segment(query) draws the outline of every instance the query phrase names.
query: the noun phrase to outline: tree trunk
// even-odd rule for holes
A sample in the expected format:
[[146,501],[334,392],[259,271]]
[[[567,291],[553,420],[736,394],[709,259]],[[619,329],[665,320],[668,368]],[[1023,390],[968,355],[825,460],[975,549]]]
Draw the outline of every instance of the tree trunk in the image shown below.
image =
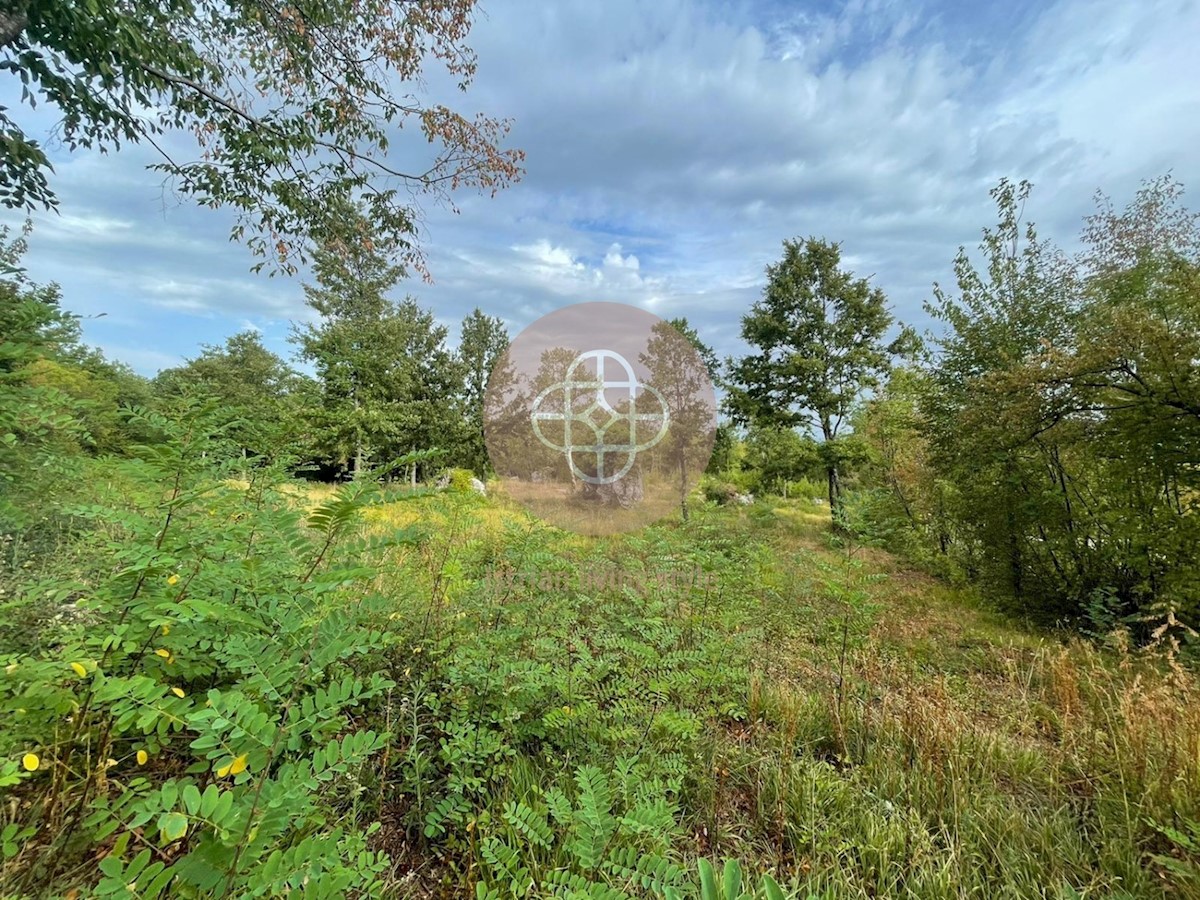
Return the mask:
[[828,499],[830,510],[832,528],[834,532],[841,532],[845,530],[841,514],[841,496],[840,475],[837,458],[832,446],[837,437],[833,424],[828,416],[822,416],[821,421],[822,433],[826,446],[827,457],[826,468],[828,491]]
[[681,453],[679,460],[679,479],[680,497],[682,520],[687,523],[688,520],[687,487],[686,468],[685,459]]
[[361,419],[359,415],[360,405],[356,388],[354,394],[355,427],[354,429],[355,439],[355,450],[353,478],[356,480],[361,476],[363,467],[365,463],[365,455],[361,424]]
[[840,475],[836,464],[827,465],[828,500],[830,508],[833,531],[840,531],[844,530],[841,514],[841,498]]
[[1015,523],[1015,518],[1010,505],[1006,512],[1006,518],[1009,565],[1012,592],[1015,599],[1019,602],[1024,601],[1023,561]]

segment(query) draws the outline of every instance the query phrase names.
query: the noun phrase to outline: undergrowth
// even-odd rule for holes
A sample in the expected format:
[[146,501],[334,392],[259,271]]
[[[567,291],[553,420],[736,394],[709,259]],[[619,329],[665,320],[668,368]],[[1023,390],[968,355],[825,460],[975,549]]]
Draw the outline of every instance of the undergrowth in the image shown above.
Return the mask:
[[832,543],[804,504],[698,505],[687,523],[667,522],[632,535],[591,539],[545,527],[500,500],[459,492],[413,492],[372,480],[335,488],[301,488],[275,468],[214,468],[202,410],[180,422],[137,412],[155,442],[130,461],[98,461],[56,501],[50,538],[9,537],[0,575],[0,707],[1,879],[4,896],[147,896],[648,897],[681,898],[1190,896],[1200,889],[1200,693],[1165,636],[1156,650],[1060,641],[1017,629],[873,549]]

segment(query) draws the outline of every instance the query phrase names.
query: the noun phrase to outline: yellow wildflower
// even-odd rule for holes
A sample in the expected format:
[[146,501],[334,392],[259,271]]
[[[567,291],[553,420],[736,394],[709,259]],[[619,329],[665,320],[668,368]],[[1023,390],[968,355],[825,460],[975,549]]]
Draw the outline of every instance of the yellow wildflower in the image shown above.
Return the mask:
[[37,770],[40,765],[40,759],[35,753],[26,753],[22,759],[22,763],[25,770],[31,772]]
[[78,676],[83,677],[87,675],[86,669],[80,662],[72,662],[70,665],[73,670]]
[[167,579],[168,585],[174,586],[180,579],[178,574],[171,574]]
[[234,759],[230,766],[230,773],[234,775],[239,774],[245,770],[247,766],[247,758],[245,754],[243,754]]
[[166,659],[170,658],[171,654],[170,651],[164,648],[160,648],[155,650],[155,654],[160,657]]
[[181,688],[177,687],[171,687],[171,692],[179,698],[185,697],[185,692]]
[[170,633],[170,624],[165,624],[161,626],[161,632],[164,637]]
[[217,776],[221,778],[226,777],[230,772],[232,764],[227,764],[217,770]]

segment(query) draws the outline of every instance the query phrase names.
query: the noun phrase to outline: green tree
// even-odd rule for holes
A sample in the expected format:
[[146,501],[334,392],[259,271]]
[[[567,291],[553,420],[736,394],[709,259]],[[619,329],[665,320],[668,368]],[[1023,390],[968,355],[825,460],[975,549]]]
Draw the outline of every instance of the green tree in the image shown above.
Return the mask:
[[819,471],[822,463],[819,447],[812,438],[797,432],[794,428],[778,425],[762,425],[751,428],[746,438],[746,454],[741,464],[752,476],[749,486],[755,493],[774,493],[786,496],[789,483]]
[[1074,261],[1037,236],[1034,226],[1020,220],[1031,186],[1004,181],[992,192],[1000,214],[997,226],[984,232],[981,269],[961,250],[955,266],[958,292],[953,296],[936,287],[931,312],[945,323],[918,406],[930,440],[928,455],[967,570],[1026,611],[1057,617],[1084,616],[1105,629],[1120,621],[1144,623],[1148,609],[1164,606],[1186,622],[1196,622],[1200,573],[1192,550],[1200,539],[1196,476],[1200,438],[1200,219],[1182,206],[1180,187],[1166,178],[1146,184],[1130,207],[1119,214],[1105,197],[1084,231],[1084,253]]
[[864,487],[874,494],[866,508],[863,526],[872,529],[875,537],[883,537],[892,548],[928,564],[944,574],[955,574],[950,548],[957,532],[955,519],[949,513],[954,504],[954,489],[934,465],[930,445],[931,428],[924,402],[931,388],[928,370],[915,366],[894,367],[882,389],[856,410],[852,417],[853,433],[862,440],[867,455],[862,471]]
[[37,285],[28,279],[19,263],[27,249],[28,226],[16,237],[7,226],[0,225],[0,527],[6,528],[27,517],[26,505],[20,498],[37,496],[54,478],[50,464],[60,453],[75,446],[87,434],[79,419],[79,403],[53,385],[34,378],[37,368],[65,351],[79,339],[79,323],[60,308],[60,291],[57,285]]
[[377,461],[396,457],[413,450],[443,446],[446,436],[456,434],[462,417],[456,398],[461,394],[462,369],[444,344],[448,332],[410,298],[398,303],[387,296],[402,276],[402,268],[390,261],[390,239],[376,235],[363,213],[347,209],[340,228],[314,256],[315,285],[304,285],[307,303],[320,317],[318,322],[295,328],[293,337],[302,358],[316,366],[319,398],[314,414],[315,451],[323,457],[360,475],[372,457]]
[[817,426],[825,443],[822,449],[830,510],[836,528],[841,524],[843,449],[840,442],[849,414],[864,390],[875,387],[888,370],[893,353],[901,350],[900,344],[887,345],[883,339],[892,323],[883,292],[841,268],[841,245],[817,238],[785,241],[783,259],[767,267],[767,283],[762,297],[742,320],[742,337],[757,351],[731,364],[728,407],[738,421],[766,426]]
[[[27,249],[32,226],[27,222],[15,238],[8,227],[0,225],[0,385],[8,385],[12,412],[23,405],[28,413],[45,401],[62,408],[70,407],[79,427],[71,430],[77,447],[100,453],[126,450],[129,440],[143,437],[122,418],[121,408],[147,403],[150,397],[148,382],[125,364],[106,359],[101,351],[83,343],[79,318],[61,308],[61,290],[57,284],[39,285],[30,280],[20,263]],[[24,402],[17,402],[23,391],[31,391]]]
[[155,391],[161,397],[168,399],[199,394],[219,401],[220,416],[228,428],[226,435],[243,455],[268,455],[296,441],[298,421],[298,399],[304,380],[277,355],[265,347],[257,331],[247,330],[231,336],[220,346],[205,345],[200,355],[183,366],[164,370],[154,380]]
[[958,505],[953,514],[963,527],[965,566],[992,587],[1009,594],[1025,607],[1047,609],[1085,588],[1086,533],[1076,530],[1077,507],[1072,501],[1069,471],[1092,478],[1095,470],[1071,458],[1081,451],[1083,422],[1067,414],[1066,393],[1043,391],[1038,361],[1049,347],[1072,348],[1078,308],[1075,275],[1066,257],[1038,236],[1034,225],[1020,218],[1032,186],[1003,181],[991,192],[999,210],[997,227],[984,230],[980,248],[984,266],[978,267],[961,247],[954,264],[957,293],[953,295],[936,285],[929,313],[946,324],[945,332],[933,338],[934,360],[925,404],[935,468],[954,486]]
[[[420,0],[413,2],[338,0],[277,4],[263,0],[97,3],[76,3],[71,0],[11,0],[0,17],[0,66],[21,78],[23,101],[56,107],[62,114],[60,138],[68,148],[116,149],[123,143],[146,142],[163,157],[155,168],[172,179],[177,189],[206,207],[229,206],[239,214],[232,236],[290,272],[310,235],[323,235],[338,224],[339,204],[360,196],[380,230],[405,237],[393,247],[419,269],[421,259],[413,243],[416,194],[442,198],[463,185],[494,193],[520,177],[521,152],[501,149],[509,123],[486,116],[468,117],[417,95],[427,62],[439,60],[464,91],[475,74],[476,60],[466,43],[475,0]],[[55,206],[57,201],[46,175],[53,169],[44,151],[7,110],[0,110],[0,202],[14,207]],[[388,158],[389,145],[407,123],[416,123],[415,154],[435,150],[409,168]],[[164,141],[193,140],[195,156],[189,160]]]
[[696,328],[692,326],[686,317],[678,317],[668,320],[668,324],[687,340],[703,363],[709,381],[714,385],[718,384],[720,373],[720,365],[714,349],[702,340]]
[[466,432],[460,454],[463,466],[483,476],[489,466],[483,438],[485,397],[492,372],[509,346],[509,336],[500,318],[486,315],[477,307],[462,323],[457,357],[464,371],[463,394]]
[[[1165,176],[1144,184],[1128,208],[1118,212],[1103,195],[1084,229],[1085,251],[1080,261],[1083,298],[1073,354],[1046,352],[1044,391],[1063,398],[1064,413],[1086,425],[1085,447],[1104,480],[1103,515],[1088,515],[1092,563],[1116,613],[1139,613],[1150,603],[1173,610],[1192,626],[1200,625],[1200,569],[1194,548],[1200,545],[1200,216],[1183,205],[1183,186]],[[1075,507],[1086,511],[1096,506],[1077,500]]]

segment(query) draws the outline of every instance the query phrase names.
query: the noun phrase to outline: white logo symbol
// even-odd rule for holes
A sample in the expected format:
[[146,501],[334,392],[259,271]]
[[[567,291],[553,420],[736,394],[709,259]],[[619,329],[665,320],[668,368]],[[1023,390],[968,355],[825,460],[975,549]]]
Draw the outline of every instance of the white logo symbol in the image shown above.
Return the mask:
[[[578,355],[569,366],[563,381],[543,390],[533,402],[531,423],[536,436],[545,446],[565,454],[572,473],[585,482],[598,485],[615,483],[631,470],[638,452],[654,447],[667,433],[669,421],[668,408],[660,393],[651,386],[639,383],[629,362],[618,353],[608,350],[594,350]],[[563,445],[558,445],[542,433],[541,423],[547,421],[563,422]],[[628,423],[628,441],[610,444],[606,439],[607,431],[616,423]],[[615,409],[608,401],[605,390],[628,390],[628,404],[625,410]],[[574,458],[575,454],[595,454],[597,472],[593,475],[580,470]],[[659,423],[653,438],[644,443],[638,443],[639,423],[655,420]],[[638,403],[647,392],[654,396],[661,411],[652,413],[638,412]],[[584,424],[591,432],[591,442],[573,443],[573,426]],[[559,391],[563,393],[561,406],[557,410],[541,411],[542,405],[552,394]],[[606,457],[614,454],[625,456],[625,462],[613,473],[606,472]],[[623,377],[606,380],[605,361],[615,362],[623,371]],[[596,376],[577,370],[588,360],[595,360]],[[577,412],[576,398],[591,402]],[[593,416],[598,413],[607,420],[598,423]]]

